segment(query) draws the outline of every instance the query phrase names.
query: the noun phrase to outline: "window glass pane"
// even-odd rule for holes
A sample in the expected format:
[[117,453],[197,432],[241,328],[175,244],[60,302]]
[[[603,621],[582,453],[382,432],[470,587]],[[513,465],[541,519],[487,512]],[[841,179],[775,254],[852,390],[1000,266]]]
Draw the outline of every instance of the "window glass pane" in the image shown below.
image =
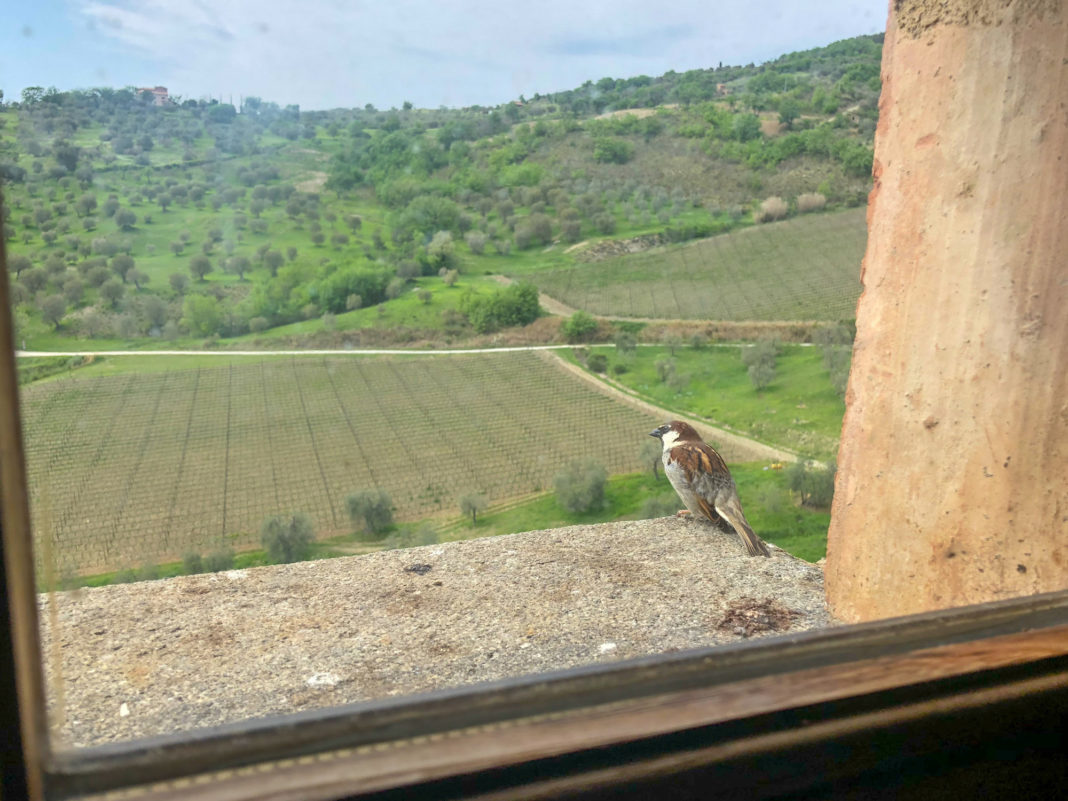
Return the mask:
[[[740,15],[690,2],[657,9],[631,4],[351,8],[317,1],[205,9],[181,3],[78,2],[21,10],[2,35],[0,169],[30,493],[49,702],[57,744],[80,746],[831,626],[822,575],[853,347],[879,332],[856,321],[863,257],[879,265],[867,222],[884,56],[885,3],[778,4]],[[956,575],[868,608],[857,583],[836,598],[846,620],[862,619],[1049,589],[1049,577],[1024,548],[999,544],[996,581]],[[873,552],[853,522],[829,557],[840,587]],[[876,474],[855,426],[838,488]],[[960,538],[922,533],[910,542],[979,569]],[[894,341],[897,376],[929,357]],[[923,430],[939,437],[960,409],[931,410]],[[997,431],[989,439],[1003,471],[1020,462]],[[882,320],[874,290],[860,304]],[[996,244],[1012,250],[1016,234],[999,233]],[[926,494],[916,517],[934,514]]]

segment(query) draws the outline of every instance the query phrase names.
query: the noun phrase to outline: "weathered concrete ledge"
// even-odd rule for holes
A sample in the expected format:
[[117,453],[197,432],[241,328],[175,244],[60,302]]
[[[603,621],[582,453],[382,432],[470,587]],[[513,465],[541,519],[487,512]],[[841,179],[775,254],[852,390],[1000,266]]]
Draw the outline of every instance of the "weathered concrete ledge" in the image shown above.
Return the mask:
[[703,523],[665,518],[556,529],[337,559],[67,592],[40,597],[51,707],[61,743],[80,746],[191,729],[244,719],[430,690],[828,626],[821,569],[774,548],[772,559],[749,558],[736,536]]

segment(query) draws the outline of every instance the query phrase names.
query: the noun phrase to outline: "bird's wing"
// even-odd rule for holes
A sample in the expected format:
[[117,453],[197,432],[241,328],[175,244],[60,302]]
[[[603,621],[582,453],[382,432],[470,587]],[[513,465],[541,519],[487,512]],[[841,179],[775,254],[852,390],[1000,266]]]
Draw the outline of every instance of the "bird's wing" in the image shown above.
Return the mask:
[[716,496],[722,488],[732,484],[727,467],[722,458],[714,449],[703,443],[687,443],[678,444],[671,448],[665,461],[665,466],[673,483],[686,500],[685,495],[690,495],[697,508],[691,511],[699,512],[708,519],[714,521],[718,519],[714,504]]
[[770,556],[765,544],[749,525],[742,509],[735,484],[724,461],[717,451],[707,444],[685,442],[672,447],[668,459],[674,463],[676,475],[685,486],[681,488],[674,477],[672,481],[685,501],[689,497],[698,512],[711,521],[724,520],[732,526],[742,540],[751,556]]

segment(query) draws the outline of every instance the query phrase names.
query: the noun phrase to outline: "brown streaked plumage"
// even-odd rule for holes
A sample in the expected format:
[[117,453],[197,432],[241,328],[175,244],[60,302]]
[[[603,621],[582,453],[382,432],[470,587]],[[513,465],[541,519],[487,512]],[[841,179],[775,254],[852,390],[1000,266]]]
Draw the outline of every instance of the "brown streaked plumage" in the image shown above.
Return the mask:
[[735,484],[724,461],[717,451],[703,441],[695,429],[687,423],[675,420],[659,427],[649,434],[662,440],[663,446],[662,458],[666,474],[684,504],[692,515],[714,522],[724,520],[735,530],[745,545],[750,556],[770,556],[767,546],[753,531],[743,512]]

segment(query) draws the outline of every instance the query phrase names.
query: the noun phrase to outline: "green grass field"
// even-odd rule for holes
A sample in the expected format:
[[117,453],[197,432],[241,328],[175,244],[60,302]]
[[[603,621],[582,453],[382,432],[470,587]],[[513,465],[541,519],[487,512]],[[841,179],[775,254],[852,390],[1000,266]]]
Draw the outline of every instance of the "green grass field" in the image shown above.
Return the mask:
[[[650,498],[661,500],[665,509],[678,507],[677,497],[661,470],[657,480],[648,472],[612,476],[606,487],[606,504],[604,509],[577,515],[570,513],[560,505],[554,494],[548,493],[499,510],[490,510],[472,526],[469,519],[450,525],[444,532],[446,540],[513,533],[578,524],[591,524],[623,519],[639,519],[643,503]],[[730,468],[737,484],[748,520],[761,537],[808,561],[816,561],[825,555],[829,513],[825,510],[813,510],[796,504],[787,489],[784,472],[770,469],[766,463],[733,463]]]
[[378,487],[390,492],[399,521],[457,513],[459,496],[477,490],[491,502],[551,487],[553,476],[573,458],[596,458],[613,474],[636,468],[637,452],[655,418],[598,394],[530,353],[437,358],[258,359],[190,369],[94,376],[88,371],[119,363],[111,360],[23,389],[23,411],[32,504],[40,554],[50,554],[60,573],[99,572],[178,558],[185,552],[257,546],[261,521],[270,514],[303,511],[311,515],[322,538],[352,532],[343,501],[355,489]]
[[838,212],[804,216],[753,227],[680,246],[663,248],[591,264],[527,273],[527,277],[545,293],[569,305],[599,315],[636,318],[734,320],[851,320],[860,291],[860,267],[866,241],[865,211],[861,208]]
[[[776,361],[776,377],[767,388],[758,391],[753,386],[741,357],[742,346],[693,348],[677,347],[672,358],[667,347],[642,347],[624,357],[612,347],[594,347],[590,352],[606,354],[612,380],[659,406],[685,414],[693,415],[767,443],[780,446],[808,457],[826,460],[836,455],[845,403],[834,391],[819,348],[784,344]],[[661,381],[657,371],[657,360],[674,358],[676,378],[674,382]],[[626,366],[626,372],[616,373],[613,368],[617,363]]]

